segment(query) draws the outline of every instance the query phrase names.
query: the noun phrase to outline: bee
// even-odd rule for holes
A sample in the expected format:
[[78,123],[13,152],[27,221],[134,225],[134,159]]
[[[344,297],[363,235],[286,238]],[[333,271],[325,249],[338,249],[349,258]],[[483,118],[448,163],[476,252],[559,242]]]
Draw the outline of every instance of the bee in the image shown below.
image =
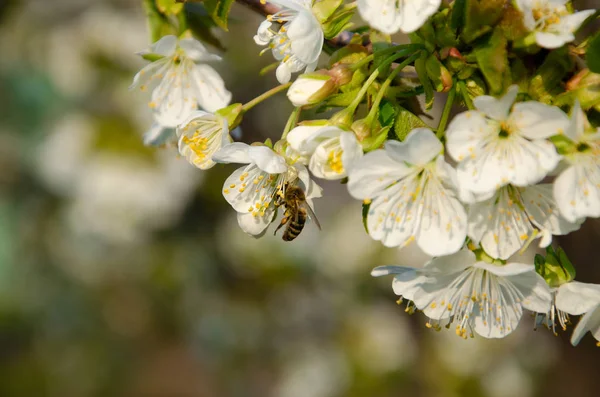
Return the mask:
[[280,228],[287,224],[287,226],[282,236],[283,241],[292,241],[301,233],[308,218],[312,219],[320,230],[321,228],[318,219],[306,201],[305,192],[298,186],[286,184],[285,192],[280,196],[275,204],[277,206],[285,205],[285,212],[281,222],[273,234],[275,235]]

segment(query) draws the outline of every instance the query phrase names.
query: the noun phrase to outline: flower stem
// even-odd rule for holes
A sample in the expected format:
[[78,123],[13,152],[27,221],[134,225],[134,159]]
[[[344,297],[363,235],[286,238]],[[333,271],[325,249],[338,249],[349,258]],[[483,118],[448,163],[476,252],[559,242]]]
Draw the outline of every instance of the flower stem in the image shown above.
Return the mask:
[[466,85],[464,81],[460,81],[457,83],[460,90],[461,95],[465,103],[465,104],[469,110],[474,110],[475,108],[471,99],[468,93]]
[[453,84],[449,92],[438,126],[436,134],[437,138],[441,139],[444,135],[445,130],[451,110],[455,99],[456,91],[456,84]]
[[381,86],[375,99],[373,103],[370,111],[367,118],[374,116],[378,110],[379,105],[383,98],[387,90],[397,75],[408,65],[416,60],[420,55],[420,53],[416,53],[411,56],[402,62],[392,71],[384,82]]
[[243,113],[251,109],[258,104],[276,94],[280,92],[285,90],[290,87],[292,83],[288,81],[288,83],[277,86],[262,94],[248,102],[242,106],[242,113]]
[[301,107],[296,107],[292,112],[289,117],[283,132],[282,135],[281,139],[285,139],[290,131],[295,127],[298,121],[301,111]]
[[376,69],[370,76],[368,80],[364,84],[354,100],[348,107],[353,113],[361,102],[368,89],[374,81],[375,81],[379,74],[379,69]]

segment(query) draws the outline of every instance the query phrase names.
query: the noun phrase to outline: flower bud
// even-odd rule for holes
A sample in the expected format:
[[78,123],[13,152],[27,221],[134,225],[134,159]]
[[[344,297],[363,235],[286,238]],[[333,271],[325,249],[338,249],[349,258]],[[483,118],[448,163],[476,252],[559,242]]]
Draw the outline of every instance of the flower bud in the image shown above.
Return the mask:
[[347,64],[336,64],[333,68],[329,70],[328,75],[331,76],[338,87],[345,85],[351,82],[353,78],[354,73]]
[[299,76],[289,89],[287,95],[290,101],[297,107],[316,104],[327,98],[337,90],[337,86],[333,78],[327,74],[319,73],[312,73]]
[[535,264],[536,272],[542,276],[551,288],[556,288],[575,279],[575,269],[563,249],[559,247],[555,252],[551,245],[545,249],[547,254],[545,258],[539,254],[535,256],[534,262]]

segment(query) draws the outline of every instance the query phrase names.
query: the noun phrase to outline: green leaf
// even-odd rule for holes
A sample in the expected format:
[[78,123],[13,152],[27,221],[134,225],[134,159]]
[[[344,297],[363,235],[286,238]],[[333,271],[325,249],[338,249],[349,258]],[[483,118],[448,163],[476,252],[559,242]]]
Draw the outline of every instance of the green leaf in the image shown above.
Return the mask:
[[430,110],[433,104],[434,92],[432,84],[428,76],[425,63],[427,56],[425,52],[421,57],[415,61],[415,68],[425,93],[425,105],[427,110]]
[[397,115],[394,126],[395,136],[401,141],[403,141],[409,133],[411,131],[416,128],[423,128],[421,127],[429,128],[429,126],[424,122],[416,115],[408,110],[402,107],[398,106],[398,110]]
[[500,29],[495,29],[494,32],[475,48],[474,52],[480,69],[492,94],[500,94],[504,92],[507,87],[511,84],[511,75],[508,62],[507,41]]
[[228,31],[228,17],[234,0],[205,0],[203,3],[211,16],[214,22],[221,28],[226,31]]
[[330,39],[335,37],[341,32],[351,27],[352,23],[350,21],[354,15],[354,9],[347,9],[337,12],[328,20],[322,24],[324,35],[326,39]]
[[493,29],[495,24],[502,18],[506,4],[506,0],[466,0],[466,8],[464,28],[461,34],[462,37],[465,42],[469,43],[489,32]]
[[569,55],[567,45],[549,53],[548,55],[529,82],[528,94],[534,99],[545,104],[553,104],[556,97],[565,91],[561,84],[564,78],[575,66],[574,62]]
[[330,107],[345,107],[349,106],[356,97],[360,91],[360,87],[358,87],[353,90],[335,95],[332,96],[327,100],[326,105]]
[[315,16],[320,21],[318,22],[323,23],[329,19],[333,14],[342,4],[344,0],[322,0],[315,3],[312,7],[312,11]]
[[588,67],[592,72],[596,73],[600,73],[600,31],[591,39],[588,45],[586,52],[586,60]]
[[468,0],[455,0],[452,5],[452,9],[450,25],[453,30],[457,31],[463,27],[466,18],[466,14],[467,4]]
[[393,103],[389,101],[384,99],[379,107],[379,121],[382,126],[390,126],[393,124],[396,114],[398,106]]
[[173,34],[177,34],[175,27],[170,23],[166,16],[161,13],[158,9],[154,0],[144,0],[143,5],[145,9],[147,18],[148,28],[152,42],[158,41],[161,37]]

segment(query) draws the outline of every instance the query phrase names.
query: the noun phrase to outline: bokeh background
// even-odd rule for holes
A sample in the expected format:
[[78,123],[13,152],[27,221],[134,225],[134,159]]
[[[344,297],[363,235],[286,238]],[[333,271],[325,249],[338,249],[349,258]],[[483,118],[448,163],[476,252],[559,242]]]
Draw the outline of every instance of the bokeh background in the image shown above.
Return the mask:
[[[285,243],[270,233],[258,241],[246,235],[237,226],[235,215],[219,193],[223,180],[236,166],[219,166],[203,173],[176,156],[175,150],[143,147],[141,137],[151,124],[145,96],[127,90],[133,75],[145,62],[133,54],[149,44],[140,0],[0,0],[0,396],[13,397],[225,397],[305,397],[488,396],[493,397],[598,396],[600,352],[589,335],[577,349],[568,344],[569,332],[556,337],[544,329],[533,331],[533,319],[526,315],[515,333],[502,340],[460,339],[454,333],[427,330],[422,314],[408,315],[395,302],[390,279],[372,279],[368,273],[376,265],[396,263],[417,266],[427,259],[413,248],[399,253],[370,240],[361,227],[360,203],[350,199],[343,185],[323,182],[326,197],[315,204],[324,231],[309,226],[294,243]],[[217,33],[227,49],[219,69],[238,102],[244,102],[276,84],[273,76],[258,77],[257,71],[272,61],[270,55],[260,56],[252,37],[261,19],[235,6],[230,34]],[[598,223],[588,221],[579,233],[558,240],[577,266],[579,280],[600,283],[600,264],[596,255],[600,232]],[[292,107],[282,97],[263,103],[243,120],[243,141],[277,139]]]

